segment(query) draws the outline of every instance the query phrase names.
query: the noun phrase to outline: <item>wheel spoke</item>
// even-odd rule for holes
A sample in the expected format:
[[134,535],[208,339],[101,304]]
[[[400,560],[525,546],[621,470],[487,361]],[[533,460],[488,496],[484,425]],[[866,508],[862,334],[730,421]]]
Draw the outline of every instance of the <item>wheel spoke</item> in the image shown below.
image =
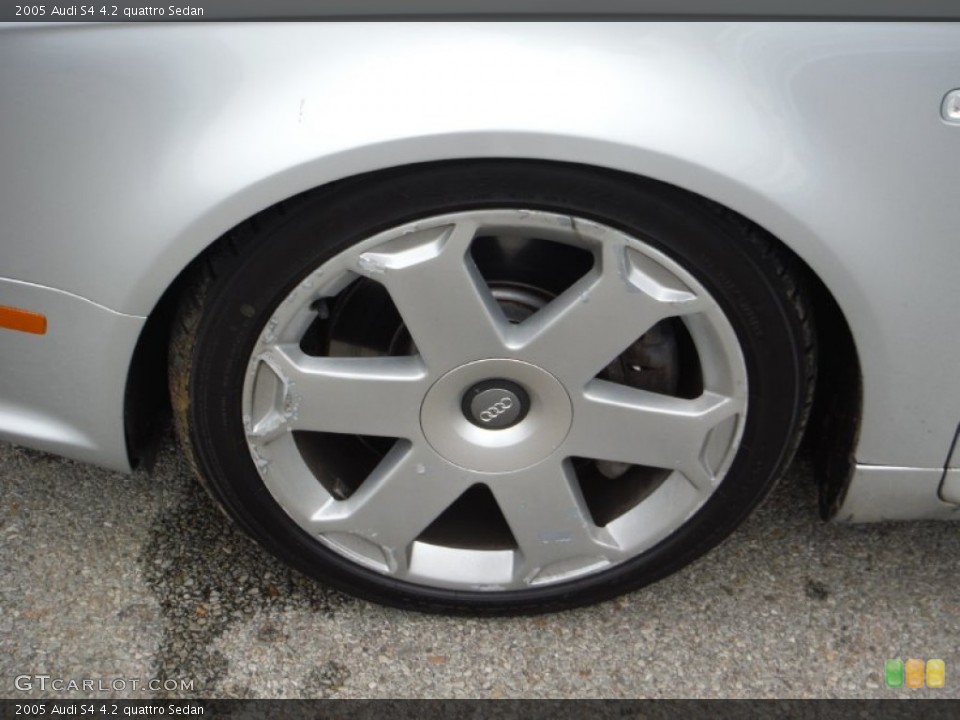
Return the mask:
[[[391,565],[402,565],[414,540],[465,491],[470,483],[455,470],[419,446],[399,440],[355,493],[345,500],[330,500],[312,515],[311,522],[315,533],[340,532],[358,535],[380,546]],[[394,572],[401,572],[403,567],[393,567]]]
[[503,346],[500,327],[507,325],[499,308],[468,252],[470,244],[478,229],[476,224],[466,219],[457,223],[408,235],[362,254],[358,261],[359,271],[386,287],[425,362],[432,368],[448,368],[470,360],[490,356]]
[[661,320],[702,310],[705,306],[701,299],[680,281],[644,256],[621,243],[610,241],[603,246],[600,265],[554,300],[528,321],[512,330],[510,345],[519,351],[523,359],[548,369],[570,387],[582,387],[636,340]]
[[708,493],[714,488],[714,478],[700,458],[710,431],[723,421],[743,412],[744,404],[741,399],[708,392],[695,399],[685,399],[656,394],[603,381],[593,381],[575,403],[574,420],[567,446],[570,455],[681,471],[700,492]]
[[536,467],[516,474],[504,482],[495,483],[492,490],[518,544],[522,560],[518,564],[517,579],[529,583],[542,573],[561,564],[572,570],[577,568],[613,562],[619,548],[605,530],[595,525],[584,500],[574,472],[568,462],[557,463],[546,461]]
[[407,437],[419,424],[419,405],[428,387],[426,371],[418,357],[384,357],[336,358],[308,356],[295,345],[276,345],[261,358],[281,380],[284,388],[284,425],[285,429],[343,433],[400,438]]

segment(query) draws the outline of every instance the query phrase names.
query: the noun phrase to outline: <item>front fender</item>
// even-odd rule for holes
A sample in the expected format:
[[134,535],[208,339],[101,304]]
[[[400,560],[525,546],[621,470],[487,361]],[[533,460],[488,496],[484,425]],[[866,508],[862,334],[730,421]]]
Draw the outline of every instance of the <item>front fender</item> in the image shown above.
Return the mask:
[[5,277],[59,288],[130,316],[146,316],[183,268],[224,232],[261,210],[302,191],[361,173],[413,163],[471,158],[520,157],[596,165],[670,182],[728,206],[769,230],[806,261],[834,296],[851,326],[864,372],[864,420],[857,456],[861,462],[923,467],[941,465],[950,445],[960,390],[941,384],[960,348],[960,335],[948,333],[959,298],[953,275],[960,262],[960,245],[951,242],[953,200],[960,176],[959,130],[940,123],[937,110],[944,92],[959,84],[960,28],[954,25],[870,24],[445,23],[152,25],[4,28],[0,45],[0,158],[5,171],[0,178],[0,266]]

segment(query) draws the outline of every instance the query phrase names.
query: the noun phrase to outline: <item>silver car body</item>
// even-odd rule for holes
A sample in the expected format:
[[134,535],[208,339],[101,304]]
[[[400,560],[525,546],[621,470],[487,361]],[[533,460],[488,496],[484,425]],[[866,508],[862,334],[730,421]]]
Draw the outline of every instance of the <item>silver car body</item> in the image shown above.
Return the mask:
[[535,158],[607,167],[672,183],[727,206],[773,233],[811,268],[841,309],[854,339],[864,389],[854,470],[836,518],[857,521],[959,516],[960,451],[950,457],[960,419],[959,241],[960,128],[941,116],[941,101],[960,84],[960,23],[439,23],[383,23],[4,26],[0,35],[0,305],[32,309],[50,318],[43,336],[0,330],[0,435],[3,439],[124,471],[131,469],[124,400],[134,352],[149,315],[185,268],[223,233],[258,212],[301,191],[365,172],[415,163],[473,158]]

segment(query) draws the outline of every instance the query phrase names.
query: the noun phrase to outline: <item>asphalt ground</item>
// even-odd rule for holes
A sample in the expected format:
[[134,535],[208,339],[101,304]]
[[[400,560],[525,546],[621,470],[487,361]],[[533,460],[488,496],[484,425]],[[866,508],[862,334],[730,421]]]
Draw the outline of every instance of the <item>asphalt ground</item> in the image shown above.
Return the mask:
[[[303,578],[260,550],[217,511],[194,480],[173,441],[166,438],[152,474],[141,471],[127,476],[0,443],[0,697],[30,699],[198,697],[441,698],[696,698],[921,697],[960,698],[960,526],[948,522],[851,526],[825,524],[819,521],[809,463],[801,457],[768,500],[731,539],[688,568],[647,589],[598,606],[546,616],[502,619],[436,617],[384,608],[357,600]],[[943,689],[889,689],[884,685],[884,661],[895,658],[944,659],[947,683]],[[150,693],[140,688],[154,678],[184,682],[187,689]],[[41,689],[54,679],[78,682],[80,691]],[[84,678],[96,682],[92,691],[81,690]]]

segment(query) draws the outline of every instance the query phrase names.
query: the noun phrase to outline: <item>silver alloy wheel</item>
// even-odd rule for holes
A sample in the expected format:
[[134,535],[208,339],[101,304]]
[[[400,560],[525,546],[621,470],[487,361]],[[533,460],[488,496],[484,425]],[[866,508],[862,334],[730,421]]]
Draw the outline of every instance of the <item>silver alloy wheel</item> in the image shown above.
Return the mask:
[[[532,210],[498,209],[446,214],[401,225],[359,242],[311,272],[281,301],[260,335],[250,359],[242,395],[243,423],[252,457],[268,491],[300,528],[346,559],[398,580],[433,587],[476,591],[521,590],[596,573],[640,555],[684,525],[718,488],[737,453],[747,411],[747,372],[737,336],[717,302],[689,272],[642,240],[591,220]],[[578,247],[593,254],[592,268],[522,322],[511,322],[478,270],[469,248],[477,237],[502,235],[534,238]],[[369,357],[317,357],[302,350],[302,341],[326,298],[337,298],[363,277],[385,287],[415,345],[415,355]],[[598,374],[640,337],[669,318],[679,318],[696,349],[702,390],[696,397],[676,397],[598,378]],[[381,459],[354,493],[341,499],[319,480],[295,441],[298,431],[392,439]],[[598,526],[586,504],[574,467],[575,458],[664,469],[663,479],[616,518]],[[423,532],[471,488],[489,487],[516,543],[513,547],[483,548],[425,541]],[[466,410],[465,395],[484,382],[494,389],[519,387],[527,397],[522,418],[488,429]]]

